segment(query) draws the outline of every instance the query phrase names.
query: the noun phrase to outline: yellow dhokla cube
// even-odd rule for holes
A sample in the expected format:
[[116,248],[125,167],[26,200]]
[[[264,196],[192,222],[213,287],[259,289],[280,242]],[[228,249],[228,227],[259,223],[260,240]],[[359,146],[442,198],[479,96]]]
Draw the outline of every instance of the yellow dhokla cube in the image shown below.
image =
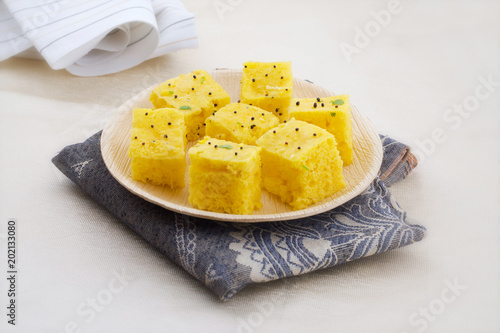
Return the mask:
[[254,105],[263,109],[271,112],[280,118],[280,121],[283,122],[288,119],[288,108],[292,98],[293,80],[291,62],[286,61],[284,62],[248,62],[244,63],[243,73],[241,83],[241,102]]
[[337,147],[340,153],[344,166],[350,165],[353,160],[353,138],[351,112],[349,104],[349,94],[322,98],[313,98],[293,99],[289,109],[289,117],[308,122],[327,130],[334,135],[337,143]]
[[237,144],[229,141],[206,137],[188,150],[190,159],[189,174],[189,201],[195,208],[216,212],[234,214],[252,214],[253,210],[261,207],[261,163],[260,154],[261,148],[243,144]]
[[204,123],[205,119],[216,111],[230,102],[230,98],[227,92],[204,70],[197,70],[187,74],[182,74],[177,77],[166,81],[161,84],[152,91],[150,99],[155,108],[168,107],[176,108],[184,114],[188,140],[195,140],[203,138],[205,132]]
[[133,112],[132,126],[130,144],[128,153],[131,160],[131,175],[134,180],[157,185],[167,185],[173,188],[185,187],[184,179],[186,166],[185,152],[186,140],[186,131],[184,123],[184,116],[175,109],[171,108],[149,109],[136,108]]
[[269,192],[278,196],[284,202],[289,204],[296,210],[303,209],[332,195],[343,188],[345,184],[342,172],[342,161],[338,152],[334,136],[327,131],[319,127],[299,120],[293,119],[267,132],[256,142],[261,148],[263,186]]
[[270,112],[264,110],[258,107],[249,105],[244,103],[231,103],[222,108],[213,115],[206,119],[206,135],[214,138],[226,140],[238,143],[242,143],[251,145],[255,145],[255,142],[259,137],[270,129],[279,125],[279,118],[275,116]]

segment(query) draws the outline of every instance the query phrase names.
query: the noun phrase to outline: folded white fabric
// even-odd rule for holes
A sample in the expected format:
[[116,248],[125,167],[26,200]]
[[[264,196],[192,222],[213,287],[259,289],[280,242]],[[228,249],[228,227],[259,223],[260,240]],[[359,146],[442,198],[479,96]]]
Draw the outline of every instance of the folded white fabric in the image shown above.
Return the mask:
[[2,0],[0,4],[0,61],[16,56],[37,53],[54,69],[66,69],[73,74],[81,76],[96,76],[118,72],[135,66],[146,60],[183,48],[197,48],[197,36],[193,14],[187,11],[179,0]]

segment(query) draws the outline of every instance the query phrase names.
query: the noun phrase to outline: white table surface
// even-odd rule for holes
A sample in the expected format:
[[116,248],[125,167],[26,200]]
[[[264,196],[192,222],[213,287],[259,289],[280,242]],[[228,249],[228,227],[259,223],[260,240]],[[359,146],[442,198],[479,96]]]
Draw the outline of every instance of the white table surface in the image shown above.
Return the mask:
[[[0,332],[396,332],[500,332],[500,89],[500,2],[495,0],[467,1],[295,1],[238,0],[183,1],[196,15],[200,46],[158,58],[118,74],[91,78],[74,77],[63,70],[54,72],[41,60],[11,59],[0,63],[0,231],[1,237]],[[51,158],[64,146],[82,141],[102,128],[116,106],[150,85],[195,69],[238,68],[247,60],[265,61],[292,60],[294,76],[310,80],[339,94],[350,93],[352,103],[371,119],[378,131],[413,146],[421,165],[407,178],[390,189],[411,220],[427,226],[428,234],[423,241],[401,249],[287,280],[252,286],[223,303],[199,283],[124,226],[64,176],[51,164]],[[6,229],[9,217],[18,220],[18,283],[16,327],[7,324]],[[358,31],[368,29],[371,36],[363,40]],[[375,19],[373,12],[385,19],[383,28]],[[390,17],[379,14],[389,9],[394,10]],[[351,51],[350,57],[341,48]]]

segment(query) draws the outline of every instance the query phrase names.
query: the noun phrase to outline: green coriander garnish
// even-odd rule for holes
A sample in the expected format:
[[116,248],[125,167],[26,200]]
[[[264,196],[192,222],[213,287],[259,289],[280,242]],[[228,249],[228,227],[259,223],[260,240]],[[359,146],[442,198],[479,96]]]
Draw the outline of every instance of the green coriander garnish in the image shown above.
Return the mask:
[[171,91],[168,91],[169,94],[173,94],[175,92]]
[[183,110],[191,110],[191,107],[189,106],[181,106],[180,109]]
[[217,147],[228,149],[232,149],[232,146],[226,144],[224,145],[220,145]]
[[333,118],[334,117],[336,116],[336,112],[330,112],[330,114]]
[[204,75],[203,77],[202,75],[201,82],[202,83],[203,83],[205,79]]
[[340,99],[336,99],[336,100],[330,102],[334,105],[343,105],[344,103],[344,101]]
[[310,170],[306,165],[302,165],[302,167],[308,171]]

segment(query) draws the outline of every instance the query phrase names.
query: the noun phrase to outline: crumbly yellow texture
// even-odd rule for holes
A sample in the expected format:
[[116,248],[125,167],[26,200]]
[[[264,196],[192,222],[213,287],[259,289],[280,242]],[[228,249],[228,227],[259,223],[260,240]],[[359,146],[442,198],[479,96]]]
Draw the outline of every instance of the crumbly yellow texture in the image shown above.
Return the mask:
[[260,108],[243,103],[231,103],[222,108],[213,115],[206,119],[206,135],[214,138],[226,140],[238,143],[242,143],[251,145],[255,145],[255,141],[268,130],[279,125],[279,118],[275,116],[271,113]]
[[262,162],[263,186],[267,191],[276,195],[284,202],[289,204],[296,210],[303,209],[332,195],[343,188],[345,184],[342,172],[342,161],[338,152],[334,136],[322,128],[302,121],[292,119],[285,124],[281,124],[274,129],[267,132],[255,142],[262,148],[261,158]]
[[161,84],[152,91],[150,98],[155,108],[170,107],[175,108],[184,114],[188,140],[196,140],[204,137],[205,131],[204,121],[210,115],[230,102],[230,97],[226,91],[204,70],[197,70],[187,74],[182,74],[175,78],[166,81]]
[[173,188],[185,187],[184,181],[186,162],[185,158],[186,132],[183,115],[173,108],[145,109],[138,108],[133,111],[133,117],[130,144],[128,153],[131,158],[131,175],[134,180],[157,185],[167,185]]
[[234,214],[252,214],[254,210],[261,207],[261,163],[260,154],[261,148],[254,146],[238,144],[228,141],[206,137],[188,150],[191,163],[189,167],[189,201],[195,208],[216,212]]
[[313,98],[293,99],[289,108],[289,117],[304,121],[320,127],[326,130],[334,135],[337,143],[337,147],[340,153],[344,166],[350,165],[353,160],[353,138],[351,114],[351,110],[349,104],[349,94],[322,98]]
[[291,62],[286,61],[284,62],[248,62],[244,63],[243,73],[241,83],[241,102],[257,106],[274,114],[279,117],[281,122],[288,120],[288,109],[292,96],[293,82]]

